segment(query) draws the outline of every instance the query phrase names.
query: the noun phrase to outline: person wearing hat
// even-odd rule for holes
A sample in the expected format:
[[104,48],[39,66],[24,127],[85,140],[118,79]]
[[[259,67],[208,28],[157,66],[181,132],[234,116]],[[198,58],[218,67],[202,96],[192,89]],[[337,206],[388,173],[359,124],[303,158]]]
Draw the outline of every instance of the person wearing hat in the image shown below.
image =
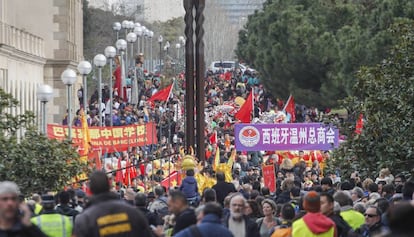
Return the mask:
[[307,213],[301,218],[292,223],[292,237],[336,237],[336,228],[335,224],[332,220],[325,216],[320,212],[321,206],[320,199],[320,195],[314,191],[309,191],[305,196],[303,202],[303,207]]
[[109,236],[113,237],[124,236],[130,236],[151,237],[151,230],[145,217],[141,212],[125,202],[120,200],[118,194],[110,192],[110,184],[106,173],[99,171],[94,171],[90,177],[90,189],[92,193],[88,206],[85,210],[76,217],[73,233],[72,237],[94,237]]
[[40,228],[44,233],[50,237],[58,237],[65,236],[69,237],[72,233],[72,222],[69,217],[58,213],[55,210],[55,201],[54,196],[50,195],[42,195],[42,204],[43,208],[40,215],[31,218],[31,222]]
[[20,191],[18,186],[14,182],[8,181],[0,182],[0,236],[19,237],[17,236],[34,237],[47,237],[37,226],[32,224],[30,220],[32,213],[26,203],[21,203],[19,199]]

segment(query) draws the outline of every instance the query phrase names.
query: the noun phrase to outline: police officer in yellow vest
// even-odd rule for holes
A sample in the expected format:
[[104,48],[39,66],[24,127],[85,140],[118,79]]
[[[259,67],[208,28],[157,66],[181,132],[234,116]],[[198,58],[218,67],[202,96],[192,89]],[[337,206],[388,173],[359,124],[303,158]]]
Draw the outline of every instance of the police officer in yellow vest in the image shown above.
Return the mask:
[[73,229],[72,221],[66,216],[57,213],[54,209],[55,205],[55,201],[53,195],[42,195],[42,201],[43,209],[40,215],[36,216],[31,219],[32,223],[38,226],[44,233],[50,237],[70,237],[72,234],[72,227]]

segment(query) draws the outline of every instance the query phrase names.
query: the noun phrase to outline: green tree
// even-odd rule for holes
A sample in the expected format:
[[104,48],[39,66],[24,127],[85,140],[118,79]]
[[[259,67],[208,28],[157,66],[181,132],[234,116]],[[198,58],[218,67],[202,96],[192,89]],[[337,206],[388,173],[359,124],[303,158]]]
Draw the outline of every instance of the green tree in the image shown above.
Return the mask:
[[414,34],[413,26],[414,20],[400,20],[389,32],[396,38],[396,43],[391,49],[388,57],[379,64],[368,67],[362,67],[358,73],[354,92],[355,96],[347,98],[344,102],[345,107],[355,115],[362,113],[366,119],[361,135],[355,134],[355,123],[350,123],[343,127],[343,131],[348,135],[348,140],[335,151],[329,165],[331,167],[339,167],[347,175],[357,169],[365,176],[376,177],[378,171],[382,168],[387,167],[395,174],[403,171],[407,171],[414,166],[414,140],[412,136],[414,132]]
[[268,0],[264,5],[263,11],[258,11],[249,17],[245,29],[240,32],[238,46],[236,52],[239,58],[256,68],[261,74],[265,86],[282,98],[287,98],[291,92],[298,103],[322,106],[336,106],[338,100],[352,94],[352,88],[355,83],[355,75],[360,66],[365,65],[370,66],[387,56],[387,50],[393,43],[392,33],[387,31],[391,24],[398,18],[414,18],[414,3],[409,0],[394,1],[390,0],[372,0],[356,1],[334,0],[330,1],[322,0]]
[[[9,112],[14,111],[18,104],[17,100],[0,88],[0,180],[10,180],[16,182],[25,194],[47,190],[60,190],[71,181],[73,177],[88,171],[88,165],[82,163],[76,150],[68,141],[61,142],[56,140],[52,140],[36,132],[33,113],[29,112],[19,115],[14,115]],[[21,130],[25,132],[24,136],[19,136]]]

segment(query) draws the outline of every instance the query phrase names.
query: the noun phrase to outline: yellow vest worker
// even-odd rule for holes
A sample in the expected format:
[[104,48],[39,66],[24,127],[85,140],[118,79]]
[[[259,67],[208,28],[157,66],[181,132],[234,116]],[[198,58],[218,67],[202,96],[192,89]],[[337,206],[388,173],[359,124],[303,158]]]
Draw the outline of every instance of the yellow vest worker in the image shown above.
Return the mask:
[[292,237],[336,237],[336,228],[335,224],[332,220],[320,213],[320,195],[314,191],[310,191],[305,195],[303,203],[304,209],[308,212],[303,217],[293,222],[292,227]]
[[43,209],[42,214],[31,219],[32,223],[39,227],[47,236],[52,237],[70,237],[72,234],[72,227],[73,229],[72,221],[66,216],[56,213],[54,209],[55,203],[53,195],[43,195],[42,198]]

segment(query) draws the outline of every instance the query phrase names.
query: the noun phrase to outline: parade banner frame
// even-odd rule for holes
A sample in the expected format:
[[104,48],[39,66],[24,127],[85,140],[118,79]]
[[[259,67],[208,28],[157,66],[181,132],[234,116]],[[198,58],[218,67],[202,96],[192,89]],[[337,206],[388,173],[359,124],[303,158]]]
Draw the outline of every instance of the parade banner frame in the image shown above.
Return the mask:
[[305,150],[331,150],[337,148],[339,145],[339,130],[332,125],[319,123],[282,123],[278,124],[235,124],[235,146],[237,151],[268,151]]
[[[98,149],[101,150],[105,150],[108,152],[112,152],[126,150],[133,145],[135,147],[158,143],[156,132],[156,128],[154,123],[148,123],[143,125],[113,126],[115,127],[89,127],[90,139],[90,147],[94,150]],[[52,124],[48,124],[47,129],[47,136],[52,139],[63,140],[67,139],[68,135],[68,127],[66,126]],[[84,143],[82,127],[74,127],[72,130],[72,143],[80,149],[78,150],[83,150]]]

